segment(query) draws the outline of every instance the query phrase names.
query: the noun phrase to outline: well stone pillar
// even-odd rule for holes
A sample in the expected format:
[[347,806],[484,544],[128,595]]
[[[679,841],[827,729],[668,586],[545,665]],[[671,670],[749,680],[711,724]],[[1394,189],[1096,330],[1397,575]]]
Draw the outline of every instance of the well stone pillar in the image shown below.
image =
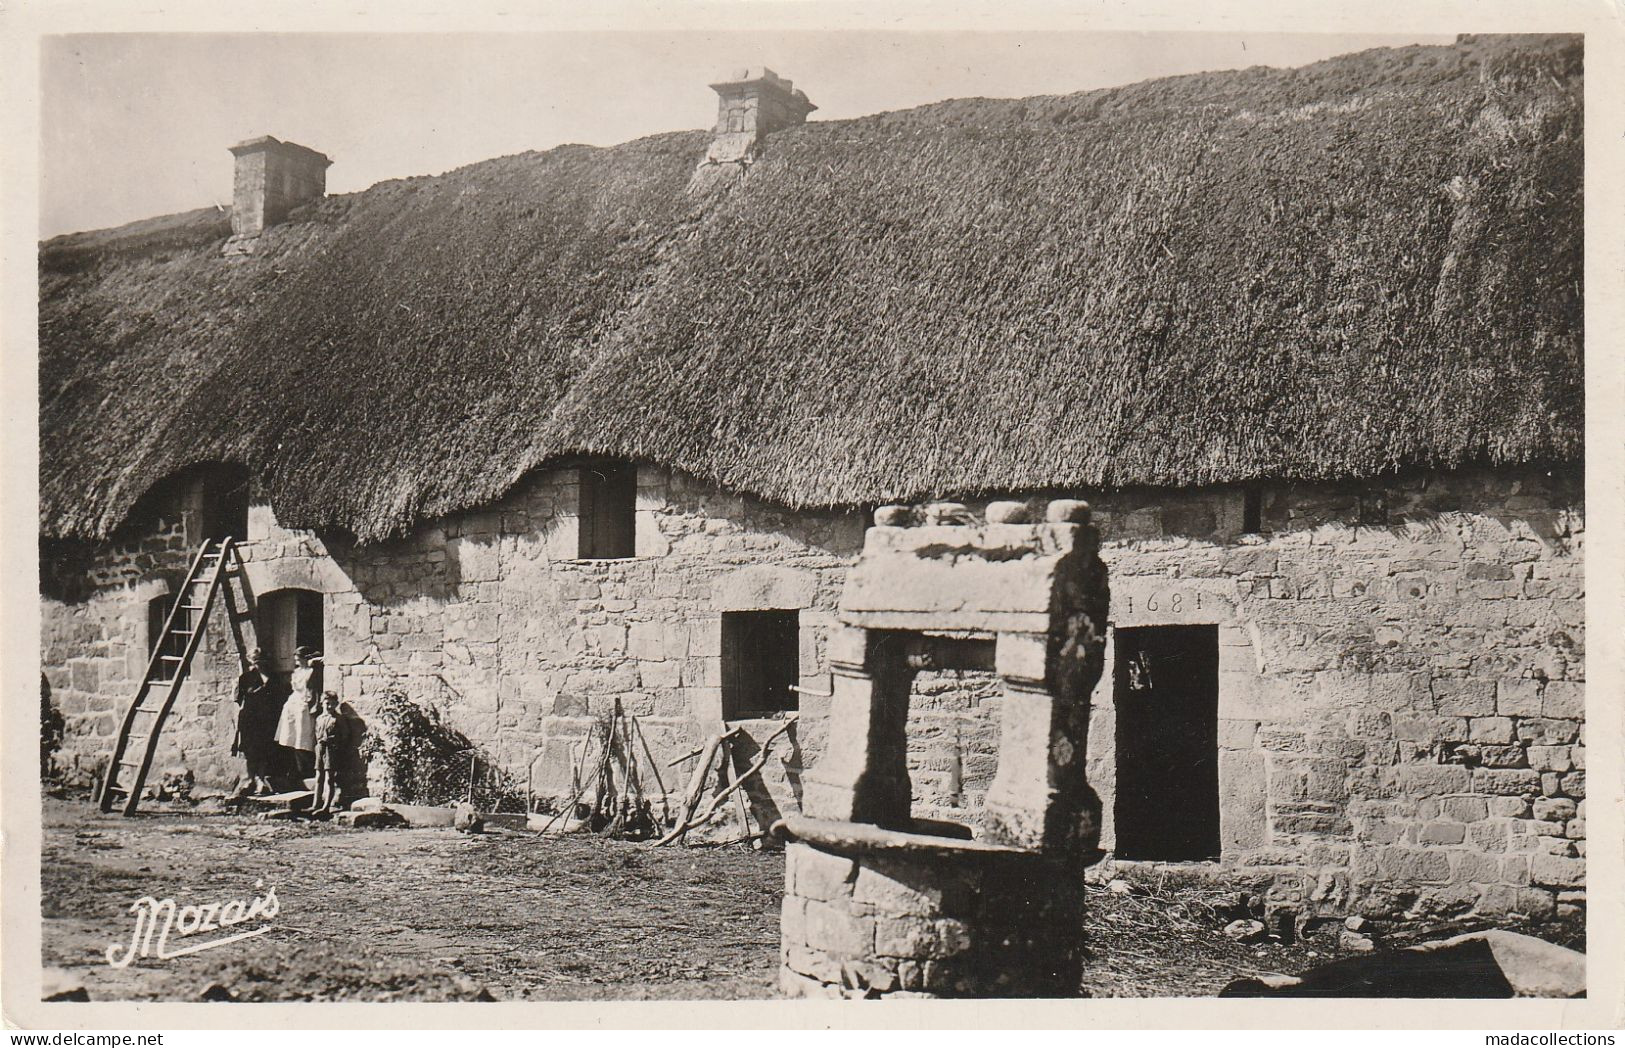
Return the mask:
[[[957,506],[883,507],[843,592],[840,633],[833,644],[834,690],[826,751],[805,778],[804,813],[780,824],[788,839],[786,889],[782,914],[781,989],[792,996],[1072,996],[1078,992],[1082,962],[1083,868],[1097,845],[1099,805],[1084,776],[1089,696],[1101,673],[1108,591],[1094,533],[1083,503],[1060,500],[1042,508],[1020,503],[994,503],[984,523]],[[910,817],[906,730],[909,687],[914,671],[923,668],[994,668],[1006,685],[998,767],[979,828]]]

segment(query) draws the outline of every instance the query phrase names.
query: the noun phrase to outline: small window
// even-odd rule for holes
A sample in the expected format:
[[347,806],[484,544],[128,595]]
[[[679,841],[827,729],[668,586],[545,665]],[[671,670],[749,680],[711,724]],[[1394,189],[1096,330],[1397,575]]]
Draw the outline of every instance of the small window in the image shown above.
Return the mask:
[[[147,603],[147,634],[149,654],[165,655],[178,657],[184,654],[186,637],[172,632],[166,634],[165,627],[176,600],[176,595],[167,593],[153,598]],[[158,679],[170,680],[177,664],[170,662],[161,662],[156,670]],[[176,625],[184,625],[184,618]]]
[[579,558],[584,559],[616,559],[635,557],[635,531],[636,467],[628,463],[598,463],[582,467],[580,475]]
[[1261,534],[1263,530],[1262,519],[1263,515],[1262,510],[1263,497],[1261,488],[1257,486],[1247,486],[1243,492],[1243,514],[1242,533],[1247,534]]
[[794,689],[799,679],[799,617],[797,611],[771,611],[725,612],[722,616],[722,674],[724,718],[732,720],[799,710],[798,692]]
[[1361,526],[1372,527],[1386,527],[1389,522],[1386,494],[1382,489],[1366,490],[1359,498],[1359,507],[1358,522]]

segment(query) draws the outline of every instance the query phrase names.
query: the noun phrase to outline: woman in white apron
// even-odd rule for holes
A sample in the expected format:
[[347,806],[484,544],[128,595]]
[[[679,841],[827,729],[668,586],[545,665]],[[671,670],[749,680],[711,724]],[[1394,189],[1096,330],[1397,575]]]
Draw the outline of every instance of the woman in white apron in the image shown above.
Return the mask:
[[283,706],[275,734],[275,742],[291,750],[300,774],[307,775],[314,762],[316,743],[316,716],[319,706],[316,675],[321,656],[311,647],[299,647],[295,652],[296,664],[290,678],[291,693]]

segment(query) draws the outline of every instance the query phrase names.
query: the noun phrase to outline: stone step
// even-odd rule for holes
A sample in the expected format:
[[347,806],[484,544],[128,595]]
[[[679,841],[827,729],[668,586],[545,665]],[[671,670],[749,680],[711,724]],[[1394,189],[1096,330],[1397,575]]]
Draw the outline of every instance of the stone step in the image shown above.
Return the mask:
[[259,796],[248,796],[241,800],[246,809],[263,811],[300,811],[312,807],[315,793],[311,790],[301,790],[276,794]]
[[405,820],[408,826],[415,828],[430,828],[451,827],[454,823],[455,809],[448,806],[437,806],[389,803],[387,809],[395,812]]
[[407,825],[405,820],[396,813],[388,809],[375,809],[362,811],[346,811],[337,813],[333,819],[334,824],[352,826],[358,828],[387,828]]

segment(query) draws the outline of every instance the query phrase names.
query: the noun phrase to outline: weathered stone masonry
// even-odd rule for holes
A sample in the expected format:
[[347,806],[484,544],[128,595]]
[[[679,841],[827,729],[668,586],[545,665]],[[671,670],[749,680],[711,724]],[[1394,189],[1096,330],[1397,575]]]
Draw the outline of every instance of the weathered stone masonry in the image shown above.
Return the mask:
[[[1583,499],[1577,473],[1526,469],[1412,474],[1380,485],[1310,484],[1266,488],[1259,533],[1244,535],[1244,492],[1233,488],[1090,495],[1110,576],[1114,626],[1208,624],[1218,631],[1219,834],[1227,868],[1256,872],[1278,903],[1327,910],[1457,907],[1548,913],[1583,900],[1585,828]],[[321,592],[332,685],[362,713],[387,678],[445,706],[453,722],[519,775],[534,756],[539,784],[556,792],[568,778],[564,756],[617,697],[643,721],[658,752],[683,753],[721,716],[720,615],[727,610],[792,609],[800,612],[802,700],[797,753],[769,764],[776,804],[793,811],[801,768],[817,756],[830,676],[825,648],[840,588],[865,530],[859,513],[794,513],[643,466],[637,499],[637,558],[612,561],[577,560],[575,471],[541,470],[496,506],[421,526],[402,539],[364,547],[280,528],[266,507],[254,507],[245,557],[254,594],[290,587]],[[70,727],[65,759],[87,773],[104,751],[146,659],[146,602],[183,572],[188,552],[181,528],[89,548],[50,544],[46,550],[43,668]],[[951,671],[917,676],[909,714],[915,813],[976,820],[997,752],[997,687],[985,674]],[[173,716],[161,765],[184,764],[211,783],[230,781],[230,682],[236,666],[217,616],[206,653]],[[1088,777],[1104,801],[1102,847],[1114,847],[1115,719],[1111,646],[1092,704]]]
[[[519,776],[535,760],[537,790],[561,794],[569,781],[570,745],[580,743],[619,697],[626,712],[638,717],[657,755],[683,753],[721,721],[720,618],[723,611],[773,609],[799,611],[804,681],[811,693],[829,690],[822,649],[846,567],[862,539],[862,517],[856,513],[794,514],[645,468],[638,487],[637,558],[599,562],[577,559],[577,471],[544,471],[493,507],[417,529],[403,539],[364,547],[281,528],[264,505],[252,508],[243,554],[250,592],[258,596],[290,588],[322,593],[327,673],[325,682],[361,713],[389,680],[444,708],[451,722]],[[78,570],[57,558],[57,573],[89,580],[90,594],[45,601],[44,662],[53,690],[71,723],[66,759],[88,772],[109,744],[120,714],[146,663],[145,604],[183,574],[187,553],[178,524],[163,534],[102,547]],[[237,668],[218,612],[210,628],[208,648],[171,720],[158,764],[190,766],[203,782],[228,783],[236,769],[227,752],[234,710],[229,697]],[[775,759],[767,768],[779,799],[795,803],[786,781],[821,741],[820,696],[802,697],[805,726],[787,766]]]
[[[1583,510],[1578,476],[1528,472],[1419,475],[1377,490],[1304,486],[1273,491],[1264,501],[1264,534],[1210,546],[1202,536],[1234,529],[1221,502],[1112,504],[1096,515],[1117,549],[1104,554],[1112,575],[1113,625],[1211,621],[1220,630],[1219,726],[1222,847],[1225,860],[1270,874],[1276,900],[1309,910],[1475,907],[1543,914],[1583,900],[1585,827]],[[1112,846],[1112,694],[1107,687],[1095,693],[1090,776],[1106,802],[1105,846]]]
[[[780,988],[791,996],[922,994],[946,996],[1069,996],[1076,992],[1082,959],[1083,871],[1098,835],[1098,802],[1084,778],[1089,695],[1101,672],[1108,598],[1105,572],[1086,503],[1061,499],[1042,508],[1009,502],[990,505],[984,524],[953,503],[917,510],[884,506],[842,594],[828,747],[806,779],[805,814],[787,817],[786,893],[782,909]],[[974,667],[995,672],[1005,697],[995,775],[984,806],[981,838],[969,841],[965,826],[916,818],[907,770],[909,678],[922,667]]]

